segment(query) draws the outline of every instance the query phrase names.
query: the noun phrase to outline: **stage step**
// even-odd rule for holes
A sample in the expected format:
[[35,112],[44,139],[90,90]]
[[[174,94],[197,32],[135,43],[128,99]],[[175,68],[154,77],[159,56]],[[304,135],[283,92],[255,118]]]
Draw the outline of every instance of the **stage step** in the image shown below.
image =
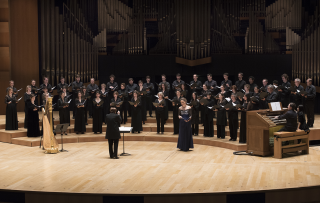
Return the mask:
[[[237,141],[228,141],[228,138],[224,139],[219,139],[215,136],[216,137],[212,137],[194,136],[193,137],[194,144],[208,145],[218,147],[225,148],[237,151],[242,151],[246,150],[246,144],[241,144]],[[158,134],[154,132],[141,132],[143,133],[125,134],[125,141],[143,141],[166,142],[178,142],[178,135],[174,135],[166,133],[164,134]],[[69,143],[92,142],[106,142],[105,135],[104,133],[100,134],[87,133],[83,134],[77,134],[71,133],[73,134],[63,135],[63,143]],[[27,146],[32,147],[36,147],[40,145],[40,137],[34,138],[22,137],[17,138],[12,138],[12,144]],[[59,144],[61,144],[61,136],[57,134],[56,138]],[[123,137],[121,133],[121,137],[120,141],[122,142]]]
[[[3,129],[0,130],[0,142],[3,142],[12,143],[11,139],[13,138],[22,137],[27,137],[27,129],[21,128],[20,128],[16,131],[7,131]],[[157,130],[156,123],[147,123],[142,125],[143,127],[143,133],[153,132],[157,132]],[[165,132],[166,134],[170,134],[172,135],[174,131],[174,128],[172,123],[166,123],[165,126]],[[92,133],[93,131],[93,125],[89,123],[86,127],[86,132],[88,133]],[[74,124],[70,125],[67,132],[68,134],[73,133],[75,133],[74,128]],[[201,123],[199,126],[199,136],[203,136],[204,128]],[[225,132],[225,136],[229,138],[230,134],[228,126],[227,125]],[[102,128],[102,132],[105,133],[106,131],[106,124],[103,124]],[[127,123],[125,125],[123,124],[120,126],[130,127],[132,123]],[[216,125],[214,128],[214,135],[216,136],[217,134]],[[237,135],[239,138],[240,134],[239,129]],[[41,131],[41,126],[40,129]]]

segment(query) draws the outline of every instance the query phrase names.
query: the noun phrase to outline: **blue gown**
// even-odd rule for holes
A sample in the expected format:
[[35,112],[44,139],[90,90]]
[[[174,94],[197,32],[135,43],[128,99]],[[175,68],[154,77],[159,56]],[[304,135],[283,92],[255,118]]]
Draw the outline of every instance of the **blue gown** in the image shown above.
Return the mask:
[[192,132],[191,125],[191,121],[187,122],[185,122],[185,120],[189,120],[190,117],[192,117],[192,111],[191,109],[185,110],[181,110],[179,107],[179,111],[178,115],[182,116],[182,119],[180,119],[179,132],[178,142],[177,147],[178,148],[183,151],[189,151],[189,148],[194,148],[193,143]]

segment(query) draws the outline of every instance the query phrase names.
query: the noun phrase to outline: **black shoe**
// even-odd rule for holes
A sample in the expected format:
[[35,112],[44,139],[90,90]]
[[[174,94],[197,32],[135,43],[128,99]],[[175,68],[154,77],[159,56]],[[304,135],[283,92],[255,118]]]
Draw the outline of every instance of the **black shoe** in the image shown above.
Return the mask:
[[313,128],[313,124],[310,124],[309,127],[312,128]]
[[84,134],[84,132],[80,133],[83,134]]
[[151,115],[149,115],[149,117],[154,117]]
[[115,157],[110,156],[110,159],[113,159]]
[[64,134],[67,135],[67,133]]
[[218,137],[216,138],[220,138],[222,137]]
[[221,139],[225,139],[225,137],[221,137]]
[[164,132],[161,132],[161,134],[164,134]]
[[76,132],[76,134],[79,134],[79,132]]
[[195,136],[198,136],[198,134],[195,134]]
[[134,132],[135,131],[132,131],[132,135]]
[[232,141],[234,139],[230,138],[229,141]]
[[157,134],[160,134],[158,131]]
[[143,121],[143,124],[145,124],[145,121]]
[[232,141],[237,141],[237,139],[233,139]]
[[115,157],[113,158],[115,159],[119,159],[119,157],[117,156]]
[[94,134],[97,134],[97,132],[94,132]]
[[85,125],[88,125],[88,123],[85,123]]
[[102,132],[99,133],[102,134]]
[[140,133],[140,131],[137,132]]
[[72,118],[73,119],[75,119],[74,115]]
[[123,123],[126,124],[126,122]]

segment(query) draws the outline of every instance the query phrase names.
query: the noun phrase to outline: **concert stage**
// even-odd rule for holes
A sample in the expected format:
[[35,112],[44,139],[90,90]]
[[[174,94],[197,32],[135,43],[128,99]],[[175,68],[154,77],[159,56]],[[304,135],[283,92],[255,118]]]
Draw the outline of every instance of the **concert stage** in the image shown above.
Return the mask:
[[[26,129],[20,128],[17,132],[1,130],[0,135],[1,140],[0,147],[0,196],[4,192],[16,192],[25,194],[25,202],[55,202],[61,199],[66,199],[58,202],[115,202],[129,198],[137,200],[136,202],[155,202],[236,202],[243,194],[247,198],[255,198],[256,202],[263,202],[258,199],[262,198],[267,202],[313,202],[320,201],[319,191],[320,177],[320,147],[310,147],[310,154],[306,155],[296,156],[289,154],[282,159],[275,159],[271,157],[264,157],[244,155],[240,156],[234,155],[233,151],[246,150],[246,145],[229,141],[229,136],[224,140],[213,138],[207,138],[200,135],[194,138],[195,147],[192,151],[186,152],[179,151],[176,147],[178,135],[173,135],[172,117],[165,125],[165,135],[155,133],[155,118],[148,118],[148,122],[144,125],[144,131],[139,134],[125,134],[125,152],[130,153],[130,156],[122,156],[117,160],[109,158],[108,149],[108,144],[104,138],[105,134],[105,124],[103,134],[95,134],[88,132],[83,135],[77,135],[72,132],[73,122],[71,125],[68,135],[64,136],[64,148],[69,151],[56,154],[44,154],[44,150],[38,149],[40,138],[26,138]],[[19,125],[23,126],[23,113],[19,113]],[[1,129],[4,127],[5,116],[0,116]],[[320,130],[319,121],[311,131],[311,132]],[[119,144],[119,154],[123,151],[122,140]],[[90,119],[86,131],[92,131]],[[58,122],[58,114],[54,112],[55,122]],[[58,142],[60,142],[60,135],[56,135]],[[316,121],[320,120],[320,116],[317,115]],[[125,125],[130,127],[130,122]],[[314,133],[316,137],[320,133]]]

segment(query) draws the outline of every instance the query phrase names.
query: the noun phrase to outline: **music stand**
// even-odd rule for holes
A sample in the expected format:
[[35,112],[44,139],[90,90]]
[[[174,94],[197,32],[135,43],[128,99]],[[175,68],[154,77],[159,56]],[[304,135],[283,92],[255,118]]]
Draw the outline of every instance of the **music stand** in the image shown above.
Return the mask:
[[59,132],[61,133],[61,137],[62,149],[58,151],[63,152],[68,152],[68,151],[63,149],[63,133],[66,132],[69,126],[69,123],[64,123],[66,124],[58,124],[56,127],[56,133],[60,133]]
[[122,133],[123,133],[123,153],[120,154],[120,156],[127,156],[132,154],[126,153],[125,154],[124,143],[124,136],[125,138],[124,134],[126,133],[130,133],[132,131],[133,127],[119,127],[119,132]]

